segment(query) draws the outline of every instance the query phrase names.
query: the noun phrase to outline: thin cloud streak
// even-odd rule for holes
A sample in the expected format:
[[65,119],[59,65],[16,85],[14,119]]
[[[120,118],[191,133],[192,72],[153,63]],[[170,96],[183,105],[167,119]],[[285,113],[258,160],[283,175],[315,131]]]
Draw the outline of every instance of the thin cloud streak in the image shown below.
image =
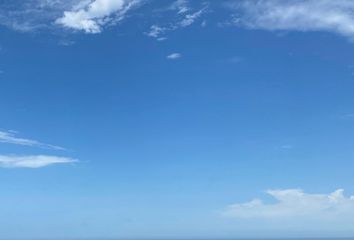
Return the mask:
[[180,53],[173,53],[169,55],[166,57],[166,58],[170,60],[174,60],[178,59],[182,57],[182,54]]
[[177,10],[178,15],[179,14],[182,14],[187,12],[190,11],[189,2],[186,0],[175,0],[177,1],[173,2],[169,8],[171,10]]
[[188,27],[195,23],[197,20],[201,18],[203,14],[207,11],[209,5],[203,4],[205,6],[196,11],[189,7],[189,2],[185,0],[177,0],[167,9],[170,10],[176,11],[177,19],[168,23],[163,25],[155,24],[151,25],[150,30],[144,34],[148,36],[154,38],[159,41],[167,39],[163,36],[167,33]]
[[1,143],[5,143],[19,145],[26,146],[43,148],[47,149],[56,150],[66,151],[66,149],[62,147],[54,145],[43,143],[40,142],[35,140],[17,137],[16,138],[15,132],[6,131],[0,131],[0,141]]
[[54,156],[41,155],[27,156],[20,156],[12,155],[8,156],[4,155],[0,155],[0,167],[3,168],[31,168],[33,169],[46,167],[55,164],[66,164],[78,162],[78,160],[70,158]]

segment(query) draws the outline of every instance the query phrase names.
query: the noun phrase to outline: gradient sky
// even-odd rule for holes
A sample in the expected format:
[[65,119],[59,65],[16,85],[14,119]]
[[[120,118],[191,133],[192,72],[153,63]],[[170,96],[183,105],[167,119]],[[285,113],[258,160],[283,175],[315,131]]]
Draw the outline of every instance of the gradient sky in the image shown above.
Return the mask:
[[354,236],[354,140],[354,2],[347,0],[251,0],[218,1],[96,0],[28,0],[2,0],[0,7],[0,238],[93,238],[97,237],[142,238],[300,236]]

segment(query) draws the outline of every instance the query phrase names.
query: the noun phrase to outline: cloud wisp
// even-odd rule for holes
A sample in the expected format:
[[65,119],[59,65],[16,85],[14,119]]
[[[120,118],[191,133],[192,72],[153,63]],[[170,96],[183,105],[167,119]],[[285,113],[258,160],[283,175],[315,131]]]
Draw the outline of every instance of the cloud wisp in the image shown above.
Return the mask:
[[348,0],[338,0],[334,1],[330,0],[244,0],[231,5],[237,15],[234,19],[233,23],[239,26],[245,26],[252,29],[277,30],[308,31],[325,31],[340,34],[354,40],[354,1]]
[[289,189],[287,190],[273,190],[267,191],[267,194],[275,200],[275,203],[265,203],[259,199],[255,199],[249,202],[232,204],[223,211],[223,215],[237,219],[259,220],[263,221],[282,222],[290,221],[294,223],[314,223],[318,224],[333,223],[347,225],[349,223],[354,221],[354,196],[348,197],[344,196],[342,188],[330,194],[310,194],[298,189]]
[[180,53],[173,53],[169,55],[166,57],[166,58],[170,60],[174,60],[178,59],[182,57],[182,54]]
[[41,168],[49,166],[55,164],[66,164],[78,162],[76,159],[54,156],[41,155],[27,156],[20,156],[12,155],[8,156],[4,155],[0,155],[0,167],[3,168]]
[[206,4],[198,10],[193,10],[189,5],[189,1],[185,0],[177,0],[171,4],[171,5],[167,10],[171,11],[171,10],[176,12],[176,19],[175,19],[168,23],[163,25],[155,24],[151,26],[149,31],[145,33],[148,36],[154,38],[159,41],[167,39],[164,36],[167,32],[176,31],[176,30],[188,27],[195,23],[197,20],[201,18],[203,14],[207,11],[208,7]]
[[58,150],[65,151],[66,149],[62,147],[54,145],[44,143],[34,140],[23,138],[17,137],[15,132],[7,131],[0,131],[0,143],[5,143],[19,145],[25,146],[36,147],[54,150]]
[[[41,31],[46,30],[54,31],[62,29],[73,30],[77,32],[89,33],[93,34],[102,32],[106,26],[111,26],[116,24],[127,17],[127,13],[148,1],[146,0],[51,0],[30,0],[26,1],[12,0],[4,0],[0,2],[0,24],[16,31],[25,32]],[[169,13],[163,21],[163,24],[158,23],[154,25],[147,31],[146,35],[153,37],[159,40],[164,40],[163,33],[192,25],[206,10],[206,3],[198,10],[192,9],[190,0],[175,0],[163,11]],[[154,14],[149,13],[146,15],[151,16]],[[170,13],[175,11],[175,15]]]
[[53,27],[52,22],[57,18],[67,9],[68,9],[78,2],[80,0],[28,0],[24,1],[10,0],[2,0],[0,3],[0,24],[9,28],[16,31],[23,32],[31,32],[45,29],[49,29]]
[[87,33],[100,33],[103,27],[107,24],[112,24],[118,22],[123,19],[128,10],[139,3],[139,0],[96,0],[92,1],[82,0],[69,11],[65,11],[62,17],[58,18],[55,23],[71,29],[83,31]]
[[0,2],[0,24],[16,31],[25,32],[31,32],[41,30],[46,30],[55,31],[63,27],[67,29],[82,31],[88,33],[100,33],[105,25],[113,25],[125,18],[128,11],[133,7],[145,0],[29,0],[25,1],[13,0],[4,0]]
[[177,0],[171,4],[169,8],[171,10],[177,10],[178,15],[179,14],[182,14],[187,12],[190,11],[189,2],[186,0]]
[[186,27],[187,27],[193,24],[197,19],[201,17],[201,15],[205,12],[205,8],[201,9],[193,13],[185,15],[185,17],[179,22],[179,26],[183,28]]

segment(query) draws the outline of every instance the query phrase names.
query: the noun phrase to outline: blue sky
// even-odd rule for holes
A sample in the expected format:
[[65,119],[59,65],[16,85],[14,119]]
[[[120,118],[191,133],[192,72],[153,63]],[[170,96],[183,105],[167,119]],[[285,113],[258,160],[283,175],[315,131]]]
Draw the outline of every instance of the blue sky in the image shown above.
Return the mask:
[[354,131],[354,2],[347,0],[301,0],[167,1],[145,0],[33,0],[25,1],[3,0],[0,6],[0,238],[136,238],[249,237],[354,236],[354,220],[353,135]]

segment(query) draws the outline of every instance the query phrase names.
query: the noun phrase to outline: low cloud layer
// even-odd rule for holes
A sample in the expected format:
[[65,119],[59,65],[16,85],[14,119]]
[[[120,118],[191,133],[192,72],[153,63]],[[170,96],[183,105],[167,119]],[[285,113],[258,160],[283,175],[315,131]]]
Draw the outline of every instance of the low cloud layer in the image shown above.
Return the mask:
[[5,143],[19,145],[26,146],[37,147],[55,150],[65,150],[65,148],[58,146],[53,145],[39,142],[39,141],[23,138],[18,137],[16,136],[16,132],[6,131],[0,131],[0,143]]
[[8,156],[4,155],[0,155],[0,167],[5,168],[40,168],[55,164],[64,164],[73,163],[77,162],[77,160],[70,158],[54,156],[39,155],[35,156],[20,156],[12,155]]
[[255,199],[249,202],[233,204],[227,207],[223,214],[225,216],[237,219],[262,221],[266,224],[270,222],[282,223],[289,222],[293,225],[306,223],[310,227],[314,224],[318,225],[330,223],[337,224],[341,224],[341,226],[346,226],[351,225],[353,228],[354,216],[354,196],[348,197],[344,196],[344,191],[340,189],[330,194],[310,194],[298,189],[291,189],[287,190],[273,190],[267,191],[267,194],[276,201],[272,203],[266,203],[259,199]]
[[333,32],[354,39],[354,1],[350,0],[264,0],[245,0],[231,4],[238,16],[234,18],[234,23],[239,26],[245,26],[252,29],[279,30],[312,31],[320,31]]

